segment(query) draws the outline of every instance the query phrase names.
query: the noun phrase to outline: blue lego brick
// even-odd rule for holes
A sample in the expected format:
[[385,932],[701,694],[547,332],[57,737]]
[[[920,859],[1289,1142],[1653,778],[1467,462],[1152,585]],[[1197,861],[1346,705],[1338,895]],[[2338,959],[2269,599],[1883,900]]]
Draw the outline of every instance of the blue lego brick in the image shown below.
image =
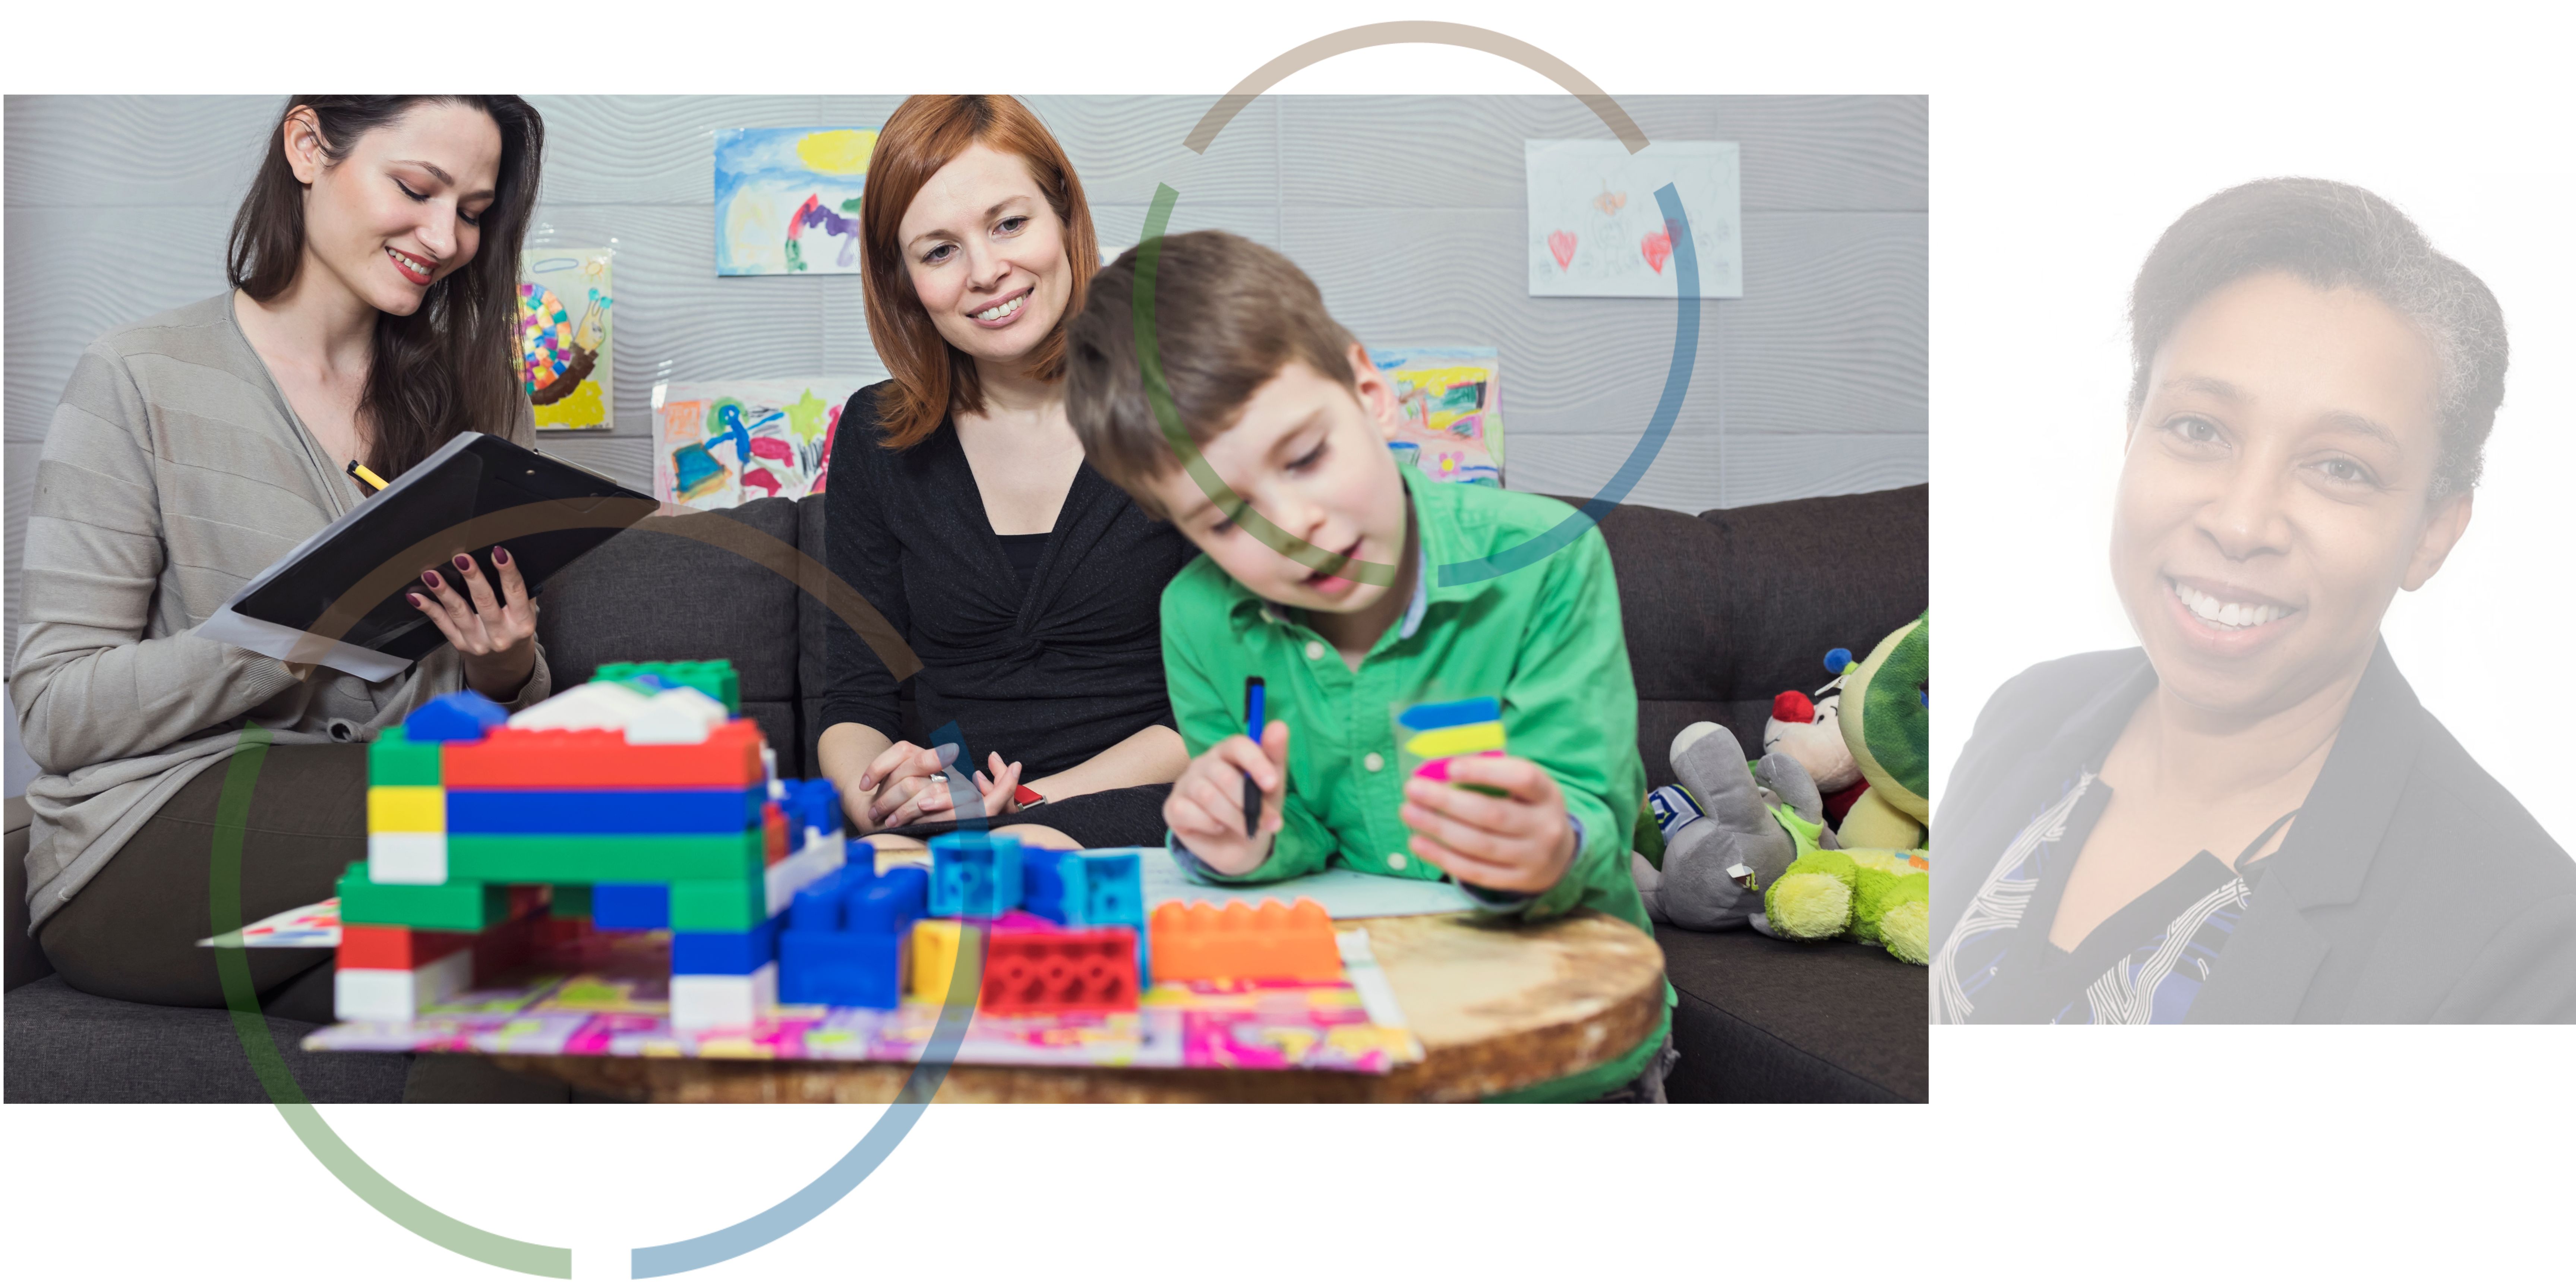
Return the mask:
[[927,904],[931,917],[996,917],[1019,906],[1022,880],[1020,848],[1016,839],[975,832],[946,833],[930,841],[932,868]]
[[783,1004],[820,1005],[892,1009],[900,1005],[905,936],[897,934],[789,929],[780,933],[778,998]]
[[825,933],[846,931],[870,933],[902,933],[926,914],[928,873],[916,867],[897,868],[880,877],[864,866],[846,866],[800,890],[789,908],[787,925],[798,930]]
[[777,959],[778,919],[772,918],[744,931],[675,931],[672,936],[671,957],[673,975],[719,974],[724,975],[748,975]]
[[1145,922],[1141,852],[1133,848],[1077,851],[1057,859],[1064,891],[1064,916],[1058,919],[1068,927],[1121,926],[1137,927],[1141,944]]
[[919,867],[895,867],[883,875],[853,886],[847,900],[844,925],[850,932],[907,934],[912,923],[926,917],[930,874]]
[[1401,722],[1406,728],[1418,731],[1500,721],[1501,717],[1498,698],[1487,696],[1447,702],[1417,704],[1407,708],[1401,713]]
[[1066,880],[1058,862],[1071,852],[1034,847],[1024,847],[1022,851],[1022,889],[1020,908],[1032,915],[1061,924],[1066,924]]
[[829,933],[843,929],[846,924],[846,905],[853,883],[869,880],[869,873],[846,865],[811,882],[793,896],[787,916],[789,926],[802,931]]
[[491,728],[504,724],[508,714],[501,705],[471,690],[460,690],[439,696],[424,704],[408,717],[403,726],[405,738],[413,742],[479,741]]
[[451,834],[569,834],[602,835],[677,833],[736,833],[760,824],[760,794],[756,791],[725,789],[631,789],[585,790],[450,789],[446,796],[446,830]]
[[806,780],[781,780],[784,791],[781,805],[788,822],[792,844],[802,845],[808,828],[823,834],[844,829],[839,793],[828,779]]
[[591,914],[594,927],[601,929],[662,929],[670,926],[670,892],[667,883],[630,884],[624,883],[599,883],[591,886]]

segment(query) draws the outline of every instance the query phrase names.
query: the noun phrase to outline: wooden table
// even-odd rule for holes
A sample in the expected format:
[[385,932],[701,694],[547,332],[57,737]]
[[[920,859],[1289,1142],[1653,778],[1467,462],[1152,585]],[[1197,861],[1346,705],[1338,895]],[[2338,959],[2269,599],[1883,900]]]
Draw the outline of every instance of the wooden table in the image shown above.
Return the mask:
[[[1465,913],[1338,922],[1339,928],[1363,927],[1426,1058],[1383,1076],[1313,1071],[1201,1069],[1126,1069],[954,1065],[941,1085],[935,1103],[1074,1103],[1467,1101],[1590,1068],[1631,1050],[1652,1031],[1663,1010],[1663,957],[1654,939],[1623,921],[1586,910],[1541,926],[1473,925]],[[630,1099],[694,1103],[889,1103],[912,1068],[900,1063],[520,1055],[486,1057],[508,1070],[560,1079],[584,1091]]]

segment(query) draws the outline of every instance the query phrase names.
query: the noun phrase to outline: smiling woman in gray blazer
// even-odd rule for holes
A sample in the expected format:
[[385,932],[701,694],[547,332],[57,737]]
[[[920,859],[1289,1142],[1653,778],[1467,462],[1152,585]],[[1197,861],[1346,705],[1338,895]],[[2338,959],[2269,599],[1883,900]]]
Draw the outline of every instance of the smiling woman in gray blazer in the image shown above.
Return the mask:
[[2062,659],[2032,669],[2000,689],[1980,716],[1940,802],[1930,983],[1935,1021],[2048,1023],[2576,1021],[2576,864],[2417,701],[2378,633],[2393,596],[2433,579],[2470,521],[2482,449],[2503,395],[2508,343],[2496,298],[2384,199],[2345,184],[2281,178],[2220,192],[2180,218],[2147,257],[2133,292],[2130,415],[2110,553],[2112,577],[2143,648]]
[[[365,857],[365,740],[433,696],[467,686],[514,706],[545,696],[550,680],[534,637],[534,606],[502,550],[492,580],[476,569],[424,570],[411,598],[451,644],[384,682],[280,662],[193,632],[250,578],[363,499],[344,462],[395,477],[466,429],[533,440],[516,364],[516,265],[538,185],[543,123],[518,98],[303,96],[290,100],[232,229],[229,292],[107,334],[82,353],[42,449],[21,577],[25,625],[8,688],[41,777],[31,786],[30,920],[64,981],[88,993],[169,1005],[223,1006],[212,954],[193,945],[212,931],[207,872],[224,766],[251,725],[273,738],[249,805],[239,910],[246,921],[326,897],[348,862]],[[328,1021],[331,1009],[327,951],[250,953],[250,969],[271,1013]]]

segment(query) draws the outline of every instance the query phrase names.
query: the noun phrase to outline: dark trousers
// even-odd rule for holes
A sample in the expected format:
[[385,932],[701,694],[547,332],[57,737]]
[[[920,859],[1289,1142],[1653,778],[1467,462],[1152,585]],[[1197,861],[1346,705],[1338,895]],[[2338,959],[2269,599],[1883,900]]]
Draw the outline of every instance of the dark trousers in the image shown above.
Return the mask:
[[[222,1007],[225,1003],[213,949],[195,943],[213,933],[210,882],[216,816],[230,760],[212,763],[181,788],[75,896],[38,929],[46,956],[68,985],[94,995],[169,1006]],[[330,897],[346,866],[366,856],[367,751],[363,744],[275,745],[267,750],[251,799],[240,863],[240,915],[242,924]],[[249,949],[243,954],[267,1015],[321,1023],[333,1021],[331,951],[327,949]]]
[[[1064,833],[1086,848],[1152,847],[1163,845],[1167,831],[1162,812],[1171,784],[1151,784],[1112,789],[1043,804],[988,820],[993,827],[1021,824],[1050,826]],[[896,834],[924,839],[958,829],[956,821],[928,822],[893,830]]]

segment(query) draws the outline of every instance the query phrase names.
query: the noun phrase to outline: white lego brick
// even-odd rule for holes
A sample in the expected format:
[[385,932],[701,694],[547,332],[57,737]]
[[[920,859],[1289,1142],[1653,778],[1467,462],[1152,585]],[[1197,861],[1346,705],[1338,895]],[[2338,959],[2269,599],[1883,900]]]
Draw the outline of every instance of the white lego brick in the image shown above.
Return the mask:
[[659,691],[624,724],[624,740],[631,745],[697,744],[705,742],[716,728],[726,723],[730,715],[722,703],[692,688],[678,687]]
[[440,885],[446,883],[448,872],[446,833],[374,832],[368,838],[369,880],[379,884]]
[[750,975],[673,975],[670,986],[671,1024],[674,1030],[687,1031],[748,1026],[776,1006],[777,965],[772,961]]
[[334,1016],[343,1021],[411,1022],[421,1010],[465,991],[473,981],[472,949],[467,946],[412,971],[385,969],[341,969],[334,972]]
[[612,682],[593,681],[566,689],[509,717],[508,726],[514,729],[622,729],[648,705],[649,698],[631,688]]
[[834,831],[766,869],[766,910],[768,916],[777,916],[787,910],[797,892],[844,865],[846,853],[842,832]]

